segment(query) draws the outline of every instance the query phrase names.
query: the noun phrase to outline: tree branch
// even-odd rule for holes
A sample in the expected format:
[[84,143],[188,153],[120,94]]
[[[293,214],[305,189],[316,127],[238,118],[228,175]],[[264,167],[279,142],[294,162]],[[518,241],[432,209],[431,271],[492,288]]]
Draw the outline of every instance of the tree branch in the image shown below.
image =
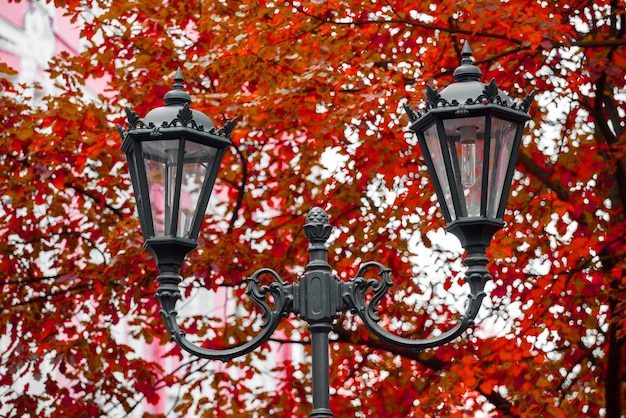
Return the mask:
[[521,44],[522,40],[513,39],[506,35],[495,34],[478,31],[478,33],[471,29],[463,29],[429,24],[415,20],[404,18],[393,19],[375,20],[368,19],[364,20],[354,20],[338,21],[323,17],[309,12],[302,6],[295,5],[293,1],[286,2],[299,12],[313,19],[329,24],[340,26],[360,26],[371,25],[404,24],[408,26],[418,27],[430,30],[434,32],[439,31],[451,34],[461,34],[471,36],[478,36],[506,40],[517,44]]
[[[360,345],[369,348],[381,350],[412,360],[433,371],[441,372],[449,369],[451,364],[447,362],[440,360],[436,356],[420,351],[404,348],[382,341],[371,335],[366,341],[359,335],[350,332],[340,327],[335,326],[333,331],[339,337],[334,341],[356,345]],[[490,403],[507,417],[515,417],[511,411],[513,405],[498,393],[493,391],[489,394],[485,393],[479,389],[475,389],[488,399]]]
[[245,192],[245,187],[247,183],[248,175],[247,159],[246,159],[241,150],[237,146],[233,144],[233,147],[238,157],[239,157],[242,169],[242,179],[239,185],[237,195],[237,199],[233,210],[233,214],[228,226],[227,234],[231,234],[233,230],[238,217],[239,212],[243,204],[243,200]]
[[558,182],[550,178],[550,174],[544,170],[528,155],[522,151],[518,158],[519,162],[527,169],[529,173],[536,177],[540,181],[549,188],[556,193],[557,196],[561,201],[568,202],[570,197],[569,191]]

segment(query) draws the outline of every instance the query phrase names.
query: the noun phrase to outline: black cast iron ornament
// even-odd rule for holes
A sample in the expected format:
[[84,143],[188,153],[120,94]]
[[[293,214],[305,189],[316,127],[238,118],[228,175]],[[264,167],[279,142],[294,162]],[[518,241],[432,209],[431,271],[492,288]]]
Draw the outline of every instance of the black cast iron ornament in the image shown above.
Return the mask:
[[[206,116],[189,109],[190,98],[182,90],[182,75],[177,73],[174,88],[166,97],[166,110],[154,109],[143,121],[128,110],[129,130],[120,129],[130,166],[130,171],[147,248],[155,256],[159,269],[157,297],[162,306],[161,315],[172,340],[189,353],[200,358],[226,361],[250,352],[269,340],[282,318],[293,314],[307,322],[312,346],[312,386],[313,407],[310,417],[330,418],[329,337],[335,318],[348,311],[358,315],[369,330],[382,340],[399,347],[418,350],[440,346],[456,338],[472,325],[485,296],[484,285],[491,277],[487,268],[486,250],[494,233],[503,226],[502,218],[530,99],[515,105],[493,82],[488,85],[480,84],[480,70],[472,64],[471,51],[465,44],[461,65],[455,72],[456,83],[441,92],[428,88],[426,111],[422,114],[405,106],[411,121],[411,130],[417,134],[450,232],[458,236],[467,253],[465,281],[469,283],[470,293],[466,311],[452,328],[432,338],[408,339],[388,331],[379,325],[378,304],[392,285],[391,271],[378,262],[367,262],[361,265],[352,279],[344,282],[337,277],[328,261],[327,241],[332,229],[327,213],[320,207],[312,208],[305,219],[304,232],[308,242],[309,261],[302,276],[294,283],[285,282],[275,270],[260,268],[247,279],[247,293],[262,312],[263,320],[260,333],[239,345],[224,349],[207,349],[189,341],[177,323],[176,303],[180,297],[180,268],[187,253],[195,248],[198,231],[224,149],[230,144],[229,138],[233,121],[218,131]],[[179,141],[190,141],[208,147],[215,159],[203,161],[205,171],[212,173],[203,181],[201,202],[195,210],[194,228],[181,237],[175,219],[177,207],[173,204],[170,217],[164,217],[166,225],[156,226],[154,201],[166,208],[171,202],[154,199],[161,187],[173,189],[175,197],[180,198],[181,176],[174,177],[172,184],[155,181],[157,193],[150,194],[148,159],[165,165],[180,174],[184,171],[180,161],[185,161],[182,142],[175,148],[178,156],[170,167],[158,153],[153,155],[151,142],[171,133]],[[271,284],[261,284],[261,276],[270,276]],[[153,112],[168,117],[156,123]],[[198,157],[192,155],[187,161],[196,165]]]

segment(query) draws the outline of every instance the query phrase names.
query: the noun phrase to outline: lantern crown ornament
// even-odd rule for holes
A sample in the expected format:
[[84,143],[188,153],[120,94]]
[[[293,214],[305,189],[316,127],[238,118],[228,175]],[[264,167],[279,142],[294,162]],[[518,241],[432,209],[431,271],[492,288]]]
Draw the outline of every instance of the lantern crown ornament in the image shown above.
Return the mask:
[[482,73],[474,64],[471,49],[467,41],[462,49],[460,66],[453,72],[455,82],[440,92],[427,85],[425,111],[418,112],[405,105],[411,124],[409,129],[417,135],[447,226],[447,230],[457,236],[468,253],[484,253],[494,233],[504,226],[503,218],[518,155],[525,123],[530,117],[528,112],[533,96],[533,92],[522,101],[514,101],[498,87],[494,79],[488,84],[481,83]]
[[209,117],[201,112],[191,108],[191,97],[183,88],[184,79],[180,67],[175,73],[173,89],[164,95],[164,106],[153,109],[142,119],[127,107],[128,130],[117,125],[123,141],[122,150],[126,153],[146,249],[152,253],[160,267],[169,265],[173,271],[181,265],[187,253],[196,247],[196,241],[222,158],[227,148],[231,145],[230,136],[235,120],[228,121],[223,128],[217,130]]
[[171,127],[175,126],[188,127],[201,131],[211,132],[216,127],[209,117],[201,112],[190,108],[191,100],[189,93],[183,90],[183,84],[184,80],[181,69],[178,68],[174,77],[174,84],[172,90],[165,94],[163,99],[165,106],[160,107],[153,109],[147,113],[142,122],[148,126],[165,127]]

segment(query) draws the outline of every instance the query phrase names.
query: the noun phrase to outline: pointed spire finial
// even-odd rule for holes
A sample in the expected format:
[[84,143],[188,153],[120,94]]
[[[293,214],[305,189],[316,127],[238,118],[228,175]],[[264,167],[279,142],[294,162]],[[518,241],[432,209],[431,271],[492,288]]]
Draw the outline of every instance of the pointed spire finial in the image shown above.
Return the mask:
[[180,65],[176,71],[174,78],[174,84],[172,90],[164,95],[164,101],[166,105],[170,106],[183,106],[185,103],[190,104],[191,102],[191,98],[189,94],[183,90],[184,86],[183,83],[184,79]]
[[473,64],[473,54],[470,45],[469,41],[465,41],[462,49],[461,56],[461,64],[454,72],[454,80],[458,82],[471,81],[479,81],[482,77],[482,73],[480,69]]
[[465,42],[462,49],[461,56],[461,64],[464,65],[468,65],[473,64],[472,53],[473,55],[469,41],[465,41]]
[[184,79],[181,68],[179,66],[176,71],[174,78],[174,84],[173,89],[176,90],[183,90],[183,85]]

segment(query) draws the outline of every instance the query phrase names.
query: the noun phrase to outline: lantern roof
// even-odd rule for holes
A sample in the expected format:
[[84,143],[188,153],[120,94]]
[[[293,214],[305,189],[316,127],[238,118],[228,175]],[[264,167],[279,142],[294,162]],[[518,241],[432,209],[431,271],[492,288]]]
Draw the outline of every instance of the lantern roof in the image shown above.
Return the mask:
[[466,116],[466,107],[476,105],[497,105],[507,109],[508,113],[527,120],[527,114],[535,92],[528,95],[523,101],[513,100],[503,91],[499,89],[494,79],[488,84],[481,82],[482,72],[474,63],[472,52],[469,42],[465,42],[462,50],[460,66],[456,68],[453,74],[455,82],[445,88],[441,92],[426,85],[426,106],[423,112],[415,111],[405,104],[404,107],[414,128],[418,127],[424,123],[429,124],[428,118],[424,118],[431,110],[442,111],[453,111],[458,116]]
[[[473,64],[474,60],[469,42],[465,42],[461,55],[461,65],[454,70],[453,77],[455,82],[444,89],[440,94],[440,98],[454,105],[456,103],[460,105],[467,104],[475,104],[479,103],[478,99],[485,94],[486,85],[480,81],[482,74],[481,70]],[[492,81],[493,85],[489,87],[493,90],[491,93],[493,97],[488,101],[493,102],[497,96],[497,103],[508,107],[512,105],[512,101],[506,93],[496,87],[495,81]]]
[[144,123],[149,126],[152,124],[157,127],[170,127],[180,122],[181,125],[186,126],[190,125],[195,128],[201,130],[209,131],[216,126],[208,116],[201,112],[190,108],[191,100],[190,94],[183,90],[183,84],[184,80],[180,66],[176,72],[174,79],[174,84],[172,90],[165,94],[164,99],[165,106],[159,107],[151,110],[144,118]]

